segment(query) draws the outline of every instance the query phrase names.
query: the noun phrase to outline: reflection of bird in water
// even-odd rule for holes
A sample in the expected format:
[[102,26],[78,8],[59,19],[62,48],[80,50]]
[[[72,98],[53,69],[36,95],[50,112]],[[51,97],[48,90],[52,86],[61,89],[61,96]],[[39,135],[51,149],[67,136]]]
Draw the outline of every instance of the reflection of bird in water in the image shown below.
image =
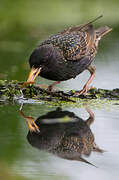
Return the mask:
[[[30,131],[27,136],[29,143],[33,146],[38,148],[39,149],[55,154],[60,157],[71,160],[77,160],[85,162],[91,164],[81,156],[84,155],[88,156],[90,155],[92,151],[103,152],[95,143],[94,138],[94,136],[90,128],[91,123],[94,121],[94,115],[88,108],[87,110],[90,116],[86,121],[84,121],[73,113],[73,112],[66,111],[62,111],[59,107],[56,111],[49,112],[45,115],[39,117],[35,122],[37,126],[40,130],[40,132],[36,131],[36,129],[32,130],[32,134]],[[27,120],[28,122],[28,116],[24,116]]]
[[85,70],[87,69],[90,73],[91,75],[89,79],[85,85],[82,90],[75,93],[75,97],[81,94],[85,94],[88,91],[89,87],[88,87],[95,75],[96,68],[92,65],[92,62],[97,52],[98,44],[99,40],[106,34],[111,31],[111,28],[107,27],[108,26],[101,27],[95,30],[92,24],[92,23],[98,19],[103,16],[101,16],[90,22],[86,24],[74,27],[71,27],[59,33],[48,38],[48,39],[41,43],[39,45],[32,53],[30,57],[29,62],[31,69],[27,82],[24,83],[21,88],[22,88],[27,84],[33,84],[35,80],[35,78],[39,75],[42,77],[47,79],[57,81],[48,87],[48,90],[51,91],[56,84],[60,83],[60,81],[70,80],[68,79],[74,78]]

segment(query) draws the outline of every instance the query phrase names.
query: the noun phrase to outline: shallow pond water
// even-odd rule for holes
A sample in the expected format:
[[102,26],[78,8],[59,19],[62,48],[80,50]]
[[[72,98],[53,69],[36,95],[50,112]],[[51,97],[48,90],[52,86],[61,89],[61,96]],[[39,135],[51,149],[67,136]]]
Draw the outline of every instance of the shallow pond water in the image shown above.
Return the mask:
[[[39,116],[40,118],[38,124],[40,131],[40,135],[36,134],[36,138],[32,133],[28,133],[28,129],[26,119],[20,114],[19,109],[20,105],[8,105],[0,107],[1,111],[0,141],[0,158],[1,166],[3,165],[7,166],[12,175],[16,174],[21,175],[29,179],[85,179],[89,177],[89,175],[93,179],[118,179],[119,157],[119,144],[118,146],[119,132],[118,128],[119,126],[119,106],[114,106],[113,104],[111,108],[94,108],[90,107],[90,103],[85,107],[94,113],[95,118],[90,127],[91,132],[87,133],[90,130],[84,127],[86,126],[80,124],[85,121],[89,118],[89,114],[85,108],[74,108],[66,107],[59,111],[65,112],[62,116],[58,115],[57,116],[58,112],[55,107],[50,107],[43,105],[38,104],[34,105],[27,104],[23,106],[22,110],[26,117],[31,116],[36,120]],[[89,156],[81,155],[84,159],[96,166],[95,167],[80,160],[80,153],[77,154],[75,150],[70,144],[74,142],[77,149],[79,145],[70,137],[80,138],[85,136],[84,140],[89,134],[89,138],[92,132],[95,139],[95,142],[99,148],[104,150],[105,152],[101,153],[92,151]],[[69,147],[64,141],[64,145],[62,148],[56,149],[56,147],[61,146],[57,144],[62,140],[62,136],[70,139],[69,141]],[[82,121],[78,124],[75,124],[79,121],[77,120]],[[81,128],[83,133],[80,135]],[[85,142],[88,144],[89,139]],[[51,113],[48,117],[47,113]],[[86,146],[90,149],[90,145]],[[64,156],[63,151],[65,154]]]

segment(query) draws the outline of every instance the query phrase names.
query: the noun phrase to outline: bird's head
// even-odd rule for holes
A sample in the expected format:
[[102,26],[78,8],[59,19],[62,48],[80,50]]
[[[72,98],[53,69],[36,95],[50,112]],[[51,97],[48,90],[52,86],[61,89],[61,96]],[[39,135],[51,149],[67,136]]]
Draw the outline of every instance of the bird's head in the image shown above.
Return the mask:
[[37,47],[32,53],[29,59],[29,62],[31,70],[28,77],[27,82],[24,83],[21,88],[22,88],[27,84],[31,84],[29,85],[33,84],[37,76],[40,75],[40,71],[41,72],[43,67],[46,66],[47,66],[48,68],[49,64],[53,64],[51,63],[56,59],[57,53],[55,48],[51,45],[44,45]]

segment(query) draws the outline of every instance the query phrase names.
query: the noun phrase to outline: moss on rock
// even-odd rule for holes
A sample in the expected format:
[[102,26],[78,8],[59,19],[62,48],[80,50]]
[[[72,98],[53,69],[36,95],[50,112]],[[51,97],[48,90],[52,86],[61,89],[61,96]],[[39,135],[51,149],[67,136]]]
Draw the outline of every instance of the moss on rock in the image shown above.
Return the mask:
[[69,92],[58,91],[54,92],[50,92],[37,86],[26,86],[21,92],[20,88],[23,83],[24,82],[19,82],[15,80],[10,81],[4,80],[0,80],[0,101],[11,101],[13,100],[15,96],[20,97],[21,97],[22,94],[25,98],[33,98],[42,100],[47,101],[51,101],[55,100],[56,101],[71,102],[73,103],[77,101],[78,100],[85,99],[83,100],[90,99],[97,99],[102,100],[100,99],[115,100],[119,100],[119,89],[108,90],[104,89],[99,89],[93,88],[86,94],[88,95],[81,95],[78,97],[74,97],[74,90]]

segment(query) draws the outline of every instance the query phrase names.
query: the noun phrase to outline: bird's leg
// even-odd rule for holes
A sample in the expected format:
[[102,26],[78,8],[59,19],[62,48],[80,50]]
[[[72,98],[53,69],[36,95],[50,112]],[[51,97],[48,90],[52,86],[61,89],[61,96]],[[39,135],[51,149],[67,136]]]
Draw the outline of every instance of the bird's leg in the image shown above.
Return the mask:
[[86,109],[90,116],[86,121],[87,125],[89,126],[93,123],[95,118],[94,114],[90,109],[86,108]]
[[84,94],[88,93],[86,92],[92,88],[90,87],[89,86],[89,85],[92,81],[95,76],[96,72],[96,70],[95,66],[91,64],[88,68],[87,68],[91,75],[87,82],[84,86],[82,90],[74,93],[74,96],[78,96],[82,94],[86,95]]
[[53,91],[53,87],[61,82],[59,81],[57,81],[48,86],[47,90],[49,91]]
[[[90,125],[94,122],[95,118],[94,113],[90,110],[87,108],[86,109],[90,116],[86,121],[87,124],[90,128]],[[106,152],[102,149],[101,149],[97,146],[95,142],[93,144],[93,151],[101,153]]]
[[26,119],[28,127],[30,131],[30,132],[34,132],[39,133],[40,132],[39,128],[34,121],[34,118],[30,116],[26,116],[22,110],[19,110],[20,114]]

